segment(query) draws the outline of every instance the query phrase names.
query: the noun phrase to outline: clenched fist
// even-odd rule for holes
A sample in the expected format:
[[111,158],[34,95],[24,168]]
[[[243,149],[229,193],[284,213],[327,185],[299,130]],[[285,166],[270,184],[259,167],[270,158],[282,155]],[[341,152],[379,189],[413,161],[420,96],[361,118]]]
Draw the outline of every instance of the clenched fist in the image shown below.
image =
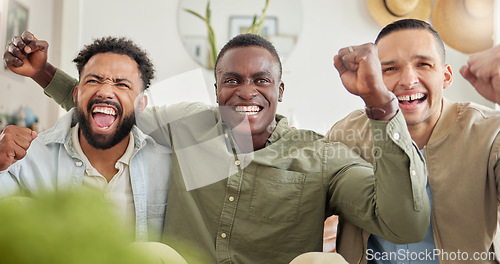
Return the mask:
[[0,171],[5,170],[11,165],[20,160],[25,156],[30,145],[33,140],[37,137],[37,133],[28,128],[11,125],[8,125],[0,135]]
[[30,77],[42,87],[45,88],[51,81],[57,69],[47,61],[48,48],[49,46],[47,42],[42,40],[38,40],[32,33],[26,31],[20,36],[15,36],[7,46],[3,56],[6,66],[13,72],[19,75]]

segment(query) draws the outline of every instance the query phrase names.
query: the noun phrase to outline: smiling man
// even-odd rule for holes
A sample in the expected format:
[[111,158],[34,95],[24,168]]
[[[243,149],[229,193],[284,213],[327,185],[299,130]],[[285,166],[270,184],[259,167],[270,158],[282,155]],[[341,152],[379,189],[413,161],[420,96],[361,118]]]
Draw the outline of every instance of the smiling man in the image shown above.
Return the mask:
[[[451,86],[453,74],[450,66],[445,63],[445,52],[444,45],[438,33],[427,22],[409,19],[397,21],[385,27],[379,34],[376,40],[376,46],[370,45],[370,52],[378,52],[383,80],[387,89],[397,96],[400,108],[406,120],[410,134],[426,158],[428,173],[427,191],[432,204],[431,223],[423,241],[419,243],[396,245],[375,234],[370,235],[368,230],[362,231],[341,217],[339,236],[344,237],[337,245],[338,251],[351,263],[457,263],[497,263],[499,240],[497,227],[498,223],[498,211],[500,171],[500,112],[472,103],[455,103],[443,97],[443,90]],[[332,141],[340,141],[355,149],[372,149],[372,141],[369,136],[361,137],[368,128],[368,120],[363,111],[355,111],[332,127],[326,136]],[[498,73],[499,64],[494,60],[479,66],[490,74]],[[487,78],[487,82],[471,82],[477,90],[492,89],[493,78]],[[353,47],[357,56],[364,56],[363,46]],[[374,162],[374,157],[368,152],[360,152],[365,159]],[[468,80],[477,80],[476,75],[470,70],[466,76]],[[477,74],[478,65],[474,64],[469,68]],[[344,136],[346,131],[357,131],[348,137]]]
[[[322,250],[323,223],[326,218],[334,213],[340,214],[360,227],[396,243],[415,242],[422,239],[428,224],[429,210],[425,187],[424,164],[416,146],[412,145],[402,114],[398,110],[395,98],[380,83],[370,84],[354,91],[352,83],[347,83],[348,90],[364,99],[367,106],[374,110],[371,122],[380,156],[376,163],[377,169],[353,153],[344,144],[327,142],[322,135],[306,130],[290,129],[286,118],[276,113],[277,105],[284,93],[284,85],[281,79],[282,68],[278,53],[270,42],[257,35],[243,34],[232,39],[220,50],[215,67],[217,108],[199,103],[185,103],[174,106],[147,108],[138,120],[138,125],[160,142],[172,147],[172,177],[169,189],[169,205],[166,213],[164,242],[175,247],[176,242],[192,243],[200,249],[187,252],[205,252],[208,258],[202,263],[288,263],[301,253]],[[41,84],[46,84],[45,92],[52,95],[60,103],[67,106],[73,104],[67,96],[76,81],[43,61],[37,75],[30,75]],[[338,64],[338,69],[343,77],[362,82],[372,77],[356,73],[359,69]],[[21,69],[36,62],[28,60],[18,63],[15,48],[18,44],[13,45],[4,55],[7,63],[16,64]],[[33,48],[34,54],[47,51],[38,49],[36,40],[26,38],[18,40]],[[375,55],[360,67],[380,67]],[[346,65],[354,64],[353,57],[344,55]]]
[[275,116],[277,109],[277,103],[281,102],[284,90],[284,84],[278,76],[281,76],[281,65],[275,62],[280,59],[272,56],[274,54],[259,46],[237,47],[232,48],[229,46],[222,50],[216,63],[216,96],[222,118],[232,129],[233,136],[238,137],[246,136],[251,131],[252,148],[243,151],[248,152],[263,148],[276,126],[277,122]]
[[80,78],[72,94],[77,107],[59,119],[56,125],[38,136],[28,128],[8,126],[0,136],[0,197],[22,192],[35,196],[46,190],[52,191],[70,188],[88,187],[102,191],[106,199],[112,203],[125,224],[135,227],[136,241],[159,240],[162,233],[170,169],[171,150],[157,144],[152,138],[143,134],[135,125],[135,115],[146,107],[147,99],[143,92],[149,86],[155,70],[145,52],[141,50],[131,41],[125,39],[108,37],[97,40],[85,47],[75,59]]

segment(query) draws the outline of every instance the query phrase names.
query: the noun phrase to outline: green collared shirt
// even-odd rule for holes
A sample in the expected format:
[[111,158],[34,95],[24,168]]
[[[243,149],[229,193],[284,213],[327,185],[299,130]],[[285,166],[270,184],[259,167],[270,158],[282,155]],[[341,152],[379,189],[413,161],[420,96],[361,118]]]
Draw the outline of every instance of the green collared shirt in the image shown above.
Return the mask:
[[[217,108],[198,103],[190,103],[167,107],[157,107],[145,110],[138,120],[138,126],[158,142],[172,146],[173,151],[172,174],[165,225],[164,242],[174,246],[185,256],[198,252],[205,252],[208,259],[202,263],[287,263],[301,253],[322,250],[323,223],[328,215],[337,214],[362,228],[396,243],[416,242],[423,238],[429,222],[429,205],[425,190],[426,175],[424,161],[410,137],[403,117],[400,112],[390,121],[371,121],[376,159],[373,167],[340,142],[326,142],[323,136],[307,130],[290,129],[284,116],[276,115],[277,125],[264,148],[250,153],[240,153],[227,126],[222,122]],[[46,89],[47,94],[61,93],[62,88],[53,81]],[[197,249],[182,250],[186,247],[176,247],[180,241]]]

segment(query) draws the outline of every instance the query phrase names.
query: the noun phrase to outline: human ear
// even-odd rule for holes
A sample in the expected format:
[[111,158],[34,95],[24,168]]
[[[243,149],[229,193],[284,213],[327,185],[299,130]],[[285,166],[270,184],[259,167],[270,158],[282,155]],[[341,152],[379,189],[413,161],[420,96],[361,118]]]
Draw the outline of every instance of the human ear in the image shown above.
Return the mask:
[[450,65],[446,64],[444,70],[444,80],[443,89],[445,89],[450,86],[451,86],[453,79],[453,73]]
[[218,103],[218,99],[217,88],[217,83],[214,83],[215,93],[215,97],[216,103]]
[[283,82],[281,82],[279,88],[279,93],[278,102],[282,102],[283,95],[285,87],[285,86]]
[[139,113],[140,113],[147,107],[148,101],[148,97],[143,93],[140,94],[137,99],[137,106],[136,108]]
[[76,86],[73,91],[73,101],[76,106],[77,101],[76,103],[77,100],[78,86]]

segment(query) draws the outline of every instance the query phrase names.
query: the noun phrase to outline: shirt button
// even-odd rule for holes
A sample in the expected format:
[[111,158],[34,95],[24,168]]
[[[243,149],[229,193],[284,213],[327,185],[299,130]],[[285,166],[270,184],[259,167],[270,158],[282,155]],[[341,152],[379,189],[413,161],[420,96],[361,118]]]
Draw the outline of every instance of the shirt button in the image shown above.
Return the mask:
[[240,165],[240,161],[238,160],[236,160],[235,163],[236,166],[239,166]]
[[228,138],[228,134],[226,132],[224,135],[226,139]]
[[398,141],[400,138],[400,134],[397,132],[396,131],[393,135],[394,140]]
[[77,167],[81,167],[83,164],[83,162],[82,161],[78,161],[75,163]]
[[226,233],[221,233],[221,237],[224,238],[228,237],[227,236]]
[[232,196],[231,196],[227,199],[231,202],[235,201],[234,200],[234,197]]
[[416,174],[417,174],[415,170],[412,170],[411,173],[414,177]]

